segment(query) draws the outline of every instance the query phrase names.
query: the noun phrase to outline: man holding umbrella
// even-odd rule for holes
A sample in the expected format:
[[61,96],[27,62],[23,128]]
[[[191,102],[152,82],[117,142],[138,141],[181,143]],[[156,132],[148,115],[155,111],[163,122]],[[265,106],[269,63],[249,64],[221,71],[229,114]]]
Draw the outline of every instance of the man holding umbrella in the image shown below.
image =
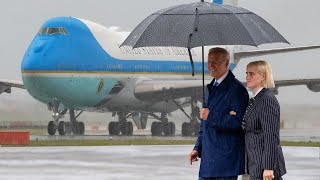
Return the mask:
[[229,69],[229,63],[230,57],[228,52],[222,48],[213,48],[209,50],[208,59],[208,69],[212,77],[214,78],[211,83],[207,85],[206,102],[206,108],[202,108],[200,111],[200,116],[203,121],[201,122],[199,135],[194,148],[189,155],[190,164],[199,157],[201,158],[201,162],[199,174],[199,180],[236,180],[238,176],[245,173],[245,160],[244,135],[241,127],[244,113],[248,104],[249,95],[246,89],[241,82],[237,80],[233,74]]
[[[130,34],[122,44],[122,46],[129,46],[135,48],[141,47],[164,46],[184,47],[188,49],[191,66],[192,75],[202,72],[202,91],[205,91],[204,84],[204,46],[219,45],[242,45],[257,46],[261,44],[279,42],[289,43],[282,35],[265,20],[251,11],[238,7],[218,5],[200,0],[200,2],[179,5],[159,10],[149,16],[138,25]],[[212,179],[216,180],[225,179],[237,179],[238,174],[244,174],[245,167],[244,148],[244,142],[243,133],[241,127],[244,112],[248,104],[248,95],[246,90],[242,84],[237,80],[229,69],[229,53],[224,49],[216,48],[209,51],[208,62],[208,69],[214,79],[207,87],[207,100],[201,100],[206,103],[206,108],[201,109],[200,114],[202,119],[199,136],[193,151],[189,155],[190,163],[201,156],[200,179]],[[191,51],[193,47],[202,47],[202,65],[198,62],[193,62]],[[232,115],[228,113],[232,111]]]

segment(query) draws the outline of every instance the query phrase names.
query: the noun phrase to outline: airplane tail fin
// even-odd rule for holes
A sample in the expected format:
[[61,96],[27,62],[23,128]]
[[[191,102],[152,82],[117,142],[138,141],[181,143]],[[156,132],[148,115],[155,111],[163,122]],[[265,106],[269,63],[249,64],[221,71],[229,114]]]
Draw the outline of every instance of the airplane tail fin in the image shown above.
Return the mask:
[[214,5],[215,4],[228,5],[237,6],[238,4],[238,0],[213,0]]

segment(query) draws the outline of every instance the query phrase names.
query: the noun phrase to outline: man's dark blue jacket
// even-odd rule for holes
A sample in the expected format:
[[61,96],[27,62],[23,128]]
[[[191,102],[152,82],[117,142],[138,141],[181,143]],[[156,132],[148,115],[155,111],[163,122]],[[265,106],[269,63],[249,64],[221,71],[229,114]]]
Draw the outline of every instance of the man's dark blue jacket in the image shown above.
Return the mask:
[[[237,80],[231,71],[229,71],[227,77],[217,86],[213,86],[214,80],[211,83],[207,85],[208,95],[207,93],[206,107],[210,110],[207,121],[201,121],[199,135],[196,143],[194,149],[198,151],[201,162],[199,174],[200,177],[221,177],[236,176],[245,173],[245,153],[244,134],[241,127],[245,111],[248,104],[249,97],[246,89],[241,82]],[[230,115],[229,111],[235,111],[237,115]]]

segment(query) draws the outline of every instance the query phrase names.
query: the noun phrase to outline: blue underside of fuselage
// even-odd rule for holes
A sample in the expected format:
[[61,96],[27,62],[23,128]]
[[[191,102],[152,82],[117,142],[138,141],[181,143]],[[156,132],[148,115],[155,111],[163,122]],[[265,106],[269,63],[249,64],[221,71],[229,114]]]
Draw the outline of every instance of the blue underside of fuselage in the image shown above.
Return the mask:
[[117,79],[113,78],[75,77],[45,77],[23,76],[23,82],[29,82],[25,84],[26,88],[31,95],[35,98],[45,103],[53,103],[57,102],[62,104],[70,108],[76,109],[80,109],[84,108],[93,107],[103,100],[107,95],[110,91],[113,86],[117,83]]

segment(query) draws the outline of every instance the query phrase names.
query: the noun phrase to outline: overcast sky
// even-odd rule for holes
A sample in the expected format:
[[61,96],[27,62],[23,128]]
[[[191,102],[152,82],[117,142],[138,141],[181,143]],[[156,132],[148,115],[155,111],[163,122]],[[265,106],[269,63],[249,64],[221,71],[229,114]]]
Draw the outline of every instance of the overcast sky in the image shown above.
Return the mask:
[[[117,26],[126,31],[130,31],[141,21],[151,13],[163,8],[178,4],[197,2],[194,0],[91,0],[79,0],[75,1],[67,0],[57,0],[53,1],[43,0],[30,0],[26,1],[20,0],[5,0],[1,2],[0,11],[1,22],[0,37],[0,45],[1,49],[0,58],[0,79],[4,79],[21,80],[20,64],[24,54],[29,45],[42,23],[50,18],[60,16],[72,16],[90,20],[108,27],[113,26]],[[238,5],[258,14],[270,23],[290,42],[292,46],[299,45],[307,45],[320,44],[320,27],[318,18],[320,17],[320,0],[240,0]],[[273,68],[275,79],[316,78],[320,78],[320,72],[318,68],[320,64],[320,50],[313,50],[297,53],[290,53],[279,55],[261,57],[241,60],[238,66],[235,70],[235,73],[240,80],[244,80],[245,70],[245,66],[249,61],[257,59],[265,59],[269,61]],[[279,88],[280,95],[277,96],[281,103],[290,104],[311,104],[320,105],[320,93],[311,92],[304,86]],[[21,101],[32,101],[32,98],[28,95],[26,91],[13,89],[12,95],[0,94],[0,105],[3,98],[11,98]],[[258,48],[281,47],[287,46],[283,44],[278,44],[274,45],[263,45]]]

